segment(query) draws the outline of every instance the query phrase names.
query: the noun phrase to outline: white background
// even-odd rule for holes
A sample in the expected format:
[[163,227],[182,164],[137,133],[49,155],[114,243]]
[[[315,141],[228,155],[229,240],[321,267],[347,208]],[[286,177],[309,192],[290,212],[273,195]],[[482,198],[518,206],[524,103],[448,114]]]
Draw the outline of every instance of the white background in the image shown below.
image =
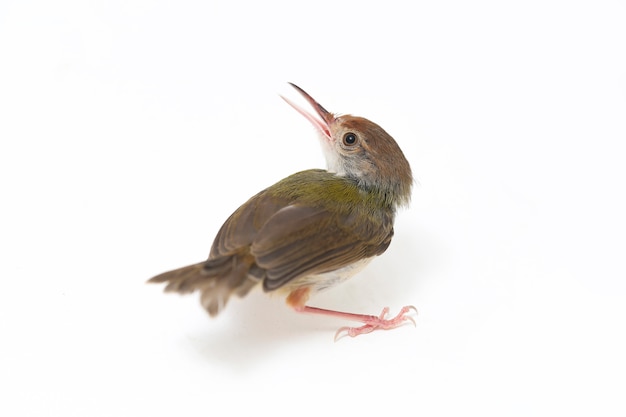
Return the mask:
[[[0,414],[8,416],[70,416],[249,415],[260,412],[275,415],[477,415],[486,416],[625,415],[625,275],[626,5],[619,1],[420,1],[416,2],[134,1],[76,1],[7,1],[0,3],[0,174],[2,202],[0,224]],[[399,212],[395,238],[388,252],[349,282],[313,300],[314,305],[376,315],[387,304],[395,314],[402,305],[413,304],[420,310],[416,325],[333,342],[334,331],[346,321],[295,314],[282,301],[259,292],[231,302],[222,316],[210,320],[193,296],[162,295],[160,287],[144,285],[153,274],[205,259],[217,229],[232,211],[257,191],[298,170],[325,166],[312,126],[277,96],[299,97],[285,82],[297,83],[332,111],[366,116],[395,136],[411,164],[417,180],[410,209]]]

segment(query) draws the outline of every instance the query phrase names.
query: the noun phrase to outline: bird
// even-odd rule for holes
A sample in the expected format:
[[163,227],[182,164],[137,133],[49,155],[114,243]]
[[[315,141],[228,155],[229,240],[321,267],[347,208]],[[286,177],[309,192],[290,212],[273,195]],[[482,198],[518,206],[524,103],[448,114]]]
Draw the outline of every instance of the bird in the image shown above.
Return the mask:
[[409,163],[396,141],[379,125],[363,117],[331,113],[297,85],[289,83],[313,107],[313,114],[281,95],[284,100],[316,127],[328,169],[309,169],[290,175],[256,194],[234,211],[223,224],[215,237],[207,260],[160,274],[150,279],[148,283],[167,283],[163,291],[185,294],[199,291],[201,304],[212,318],[222,312],[231,296],[243,297],[260,285],[264,291],[284,296],[288,306],[298,312],[337,317],[361,323],[358,327],[341,327],[336,331],[335,340],[345,336],[353,337],[377,330],[390,330],[415,321],[412,316],[418,312],[414,306],[404,306],[395,317],[387,318],[390,309],[386,306],[379,315],[360,314],[320,308],[308,305],[309,299],[318,292],[333,287],[358,273],[374,258],[387,250],[394,234],[394,221],[399,208],[408,206],[414,181]]

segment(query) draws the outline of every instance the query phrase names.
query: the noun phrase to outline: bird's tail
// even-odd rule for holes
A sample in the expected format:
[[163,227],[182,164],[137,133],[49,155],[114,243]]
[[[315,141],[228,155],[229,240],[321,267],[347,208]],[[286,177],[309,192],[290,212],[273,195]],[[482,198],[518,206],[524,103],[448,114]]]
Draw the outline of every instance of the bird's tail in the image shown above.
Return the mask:
[[164,292],[177,292],[181,294],[191,293],[197,290],[201,293],[201,304],[212,317],[216,316],[225,306],[232,293],[243,296],[259,281],[247,278],[250,265],[238,262],[232,258],[221,258],[194,264],[160,274],[150,279],[147,283],[167,283]]

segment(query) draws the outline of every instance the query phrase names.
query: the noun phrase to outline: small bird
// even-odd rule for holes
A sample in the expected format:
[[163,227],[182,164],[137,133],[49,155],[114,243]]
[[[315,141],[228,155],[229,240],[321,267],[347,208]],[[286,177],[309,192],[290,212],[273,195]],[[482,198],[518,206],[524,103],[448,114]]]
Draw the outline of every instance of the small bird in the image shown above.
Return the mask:
[[294,84],[290,83],[314,109],[318,118],[287,99],[283,99],[317,127],[328,170],[312,169],[293,174],[258,193],[242,205],[225,221],[214,240],[208,260],[160,274],[150,279],[149,283],[166,283],[165,292],[191,293],[199,290],[202,305],[213,318],[222,311],[231,295],[244,296],[254,287],[262,285],[263,291],[284,294],[288,305],[297,311],[338,317],[363,323],[360,327],[342,327],[336,333],[335,340],[344,335],[352,337],[379,329],[393,329],[407,322],[415,323],[410,313],[417,310],[412,306],[403,307],[395,318],[386,318],[389,310],[386,306],[379,316],[359,314],[323,309],[307,305],[310,296],[346,280],[361,270],[375,257],[386,251],[394,233],[393,226],[397,208],[409,204],[413,181],[410,165],[395,140],[378,125],[362,117],[334,114],[326,110],[306,92]]

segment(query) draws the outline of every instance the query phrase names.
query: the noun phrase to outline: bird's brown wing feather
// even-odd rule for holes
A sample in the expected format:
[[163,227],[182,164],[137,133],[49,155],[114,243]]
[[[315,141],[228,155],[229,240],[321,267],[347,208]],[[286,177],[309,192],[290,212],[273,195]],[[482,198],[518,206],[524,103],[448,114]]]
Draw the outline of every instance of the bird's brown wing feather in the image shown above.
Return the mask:
[[235,255],[243,251],[247,251],[252,243],[257,237],[259,231],[273,215],[290,204],[288,200],[273,196],[265,190],[250,198],[246,203],[241,206],[226,220],[218,232],[214,240],[209,257],[209,261],[212,259]]
[[263,286],[267,290],[274,290],[299,277],[332,271],[349,265],[359,260],[377,255],[385,251],[393,234],[392,219],[388,219],[357,216],[353,213],[337,214],[320,207],[311,207],[297,204],[288,206],[274,214],[259,231],[251,246],[251,254],[255,257],[257,265],[267,271]]

